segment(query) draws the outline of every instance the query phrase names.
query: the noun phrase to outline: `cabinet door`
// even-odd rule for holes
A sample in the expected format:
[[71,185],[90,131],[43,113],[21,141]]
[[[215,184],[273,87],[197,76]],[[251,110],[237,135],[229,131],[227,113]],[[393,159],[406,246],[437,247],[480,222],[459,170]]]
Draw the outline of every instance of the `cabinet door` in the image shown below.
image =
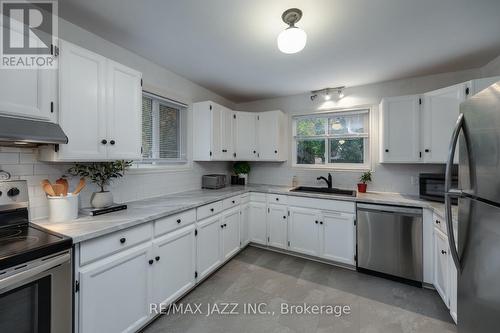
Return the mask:
[[449,307],[449,259],[448,241],[446,236],[441,232],[437,229],[434,229],[434,285],[447,307]]
[[320,222],[320,229],[319,233],[320,237],[320,243],[321,251],[320,256],[326,259],[342,263],[353,265],[355,264],[354,258],[355,252],[355,236],[354,215],[334,212],[324,212]]
[[176,300],[180,296],[194,286],[196,265],[195,256],[196,252],[195,231],[195,226],[192,224],[181,229],[170,233],[153,241],[153,256],[155,261],[153,265],[153,285],[151,297],[152,302],[158,304],[162,303],[169,304]]
[[222,126],[223,116],[223,109],[220,105],[213,103],[210,104],[211,112],[211,138],[212,142],[211,153],[212,160],[223,160],[225,156],[223,153],[224,148],[223,147],[223,130]]
[[257,121],[257,116],[255,113],[247,112],[236,112],[235,131],[234,130],[235,140],[235,144],[236,160],[252,160],[256,159],[257,155],[257,146],[256,142],[257,138],[257,134],[256,133],[257,129],[256,125]]
[[133,160],[141,158],[141,137],[142,133],[141,122],[141,106],[142,104],[141,77],[140,73],[127,67],[113,61],[107,60],[107,103],[106,107],[107,113],[107,153],[109,159],[126,159]]
[[222,220],[223,230],[223,259],[226,260],[233,256],[233,255],[239,251],[240,245],[240,212],[239,208],[229,210],[223,214]]
[[248,244],[249,240],[249,232],[248,228],[249,220],[249,210],[250,212],[249,204],[244,204],[241,206],[240,231],[240,246],[244,246]]
[[419,96],[413,95],[411,96],[405,96],[383,99],[381,105],[381,117],[380,122],[381,126],[380,135],[381,140],[380,149],[381,149],[380,158],[382,163],[393,162],[401,163],[402,162],[420,162],[420,113]]
[[[0,69],[1,74],[0,85],[0,114],[11,116],[26,118],[32,118],[44,120],[51,120],[51,102],[56,102],[55,97],[54,90],[56,83],[53,77],[57,70],[39,69]],[[22,34],[13,29],[9,29],[9,34]]]
[[222,132],[221,135],[222,141],[221,145],[222,151],[222,160],[233,160],[235,151],[234,150],[234,139],[233,132],[234,116],[235,116],[234,112],[227,108],[223,107],[222,106],[221,127]]
[[287,206],[281,205],[269,204],[268,209],[267,219],[268,223],[269,233],[268,245],[280,248],[287,248],[287,215],[288,211]]
[[315,210],[301,208],[291,207],[289,208],[290,214],[288,224],[288,229],[289,249],[293,251],[299,252],[310,255],[317,255],[319,250],[318,241],[319,212]]
[[[448,87],[424,94],[423,109],[424,120],[423,124],[424,146],[424,162],[429,163],[446,163],[451,135],[459,114],[459,104],[465,100],[465,95],[466,83]],[[457,155],[456,153],[455,160],[457,162]]]
[[266,210],[266,203],[252,202],[249,205],[249,227],[250,241],[256,243],[266,245],[267,243],[267,233]]
[[60,94],[59,117],[59,123],[69,139],[69,143],[65,145],[60,145],[59,158],[67,160],[98,160],[105,159],[107,145],[103,144],[101,140],[107,140],[106,133],[105,98],[105,73],[106,62],[105,58],[92,52],[60,40],[59,87]]
[[148,262],[152,257],[151,244],[147,244],[128,250],[84,267],[79,274],[81,288],[79,292],[79,333],[112,332],[134,332],[149,319],[149,297],[150,279],[152,267]]
[[217,268],[222,262],[222,220],[221,215],[217,215],[198,222],[197,249],[197,265],[198,279],[203,278]]
[[278,160],[279,130],[279,111],[269,111],[265,112],[259,113],[258,120],[258,139],[259,145],[258,152],[260,160]]

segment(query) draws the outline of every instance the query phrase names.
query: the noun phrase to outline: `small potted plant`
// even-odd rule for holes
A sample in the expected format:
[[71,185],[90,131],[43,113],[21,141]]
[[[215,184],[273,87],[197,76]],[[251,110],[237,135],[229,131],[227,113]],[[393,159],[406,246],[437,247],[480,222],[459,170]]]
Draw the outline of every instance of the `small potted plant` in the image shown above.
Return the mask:
[[357,184],[358,190],[358,192],[362,193],[366,193],[367,187],[367,183],[372,181],[372,175],[371,171],[366,171],[368,172],[363,173],[360,178],[360,183]]
[[67,171],[72,175],[87,178],[93,183],[97,185],[101,190],[92,194],[90,202],[91,206],[95,208],[105,208],[114,204],[112,192],[105,190],[105,187],[110,185],[113,180],[124,176],[124,172],[132,163],[132,161],[117,160],[112,162],[98,162],[86,164],[76,164]]
[[242,161],[240,162],[235,162],[233,165],[233,173],[238,176],[238,184],[241,185],[246,185],[248,182],[248,174],[250,171],[250,166],[248,162]]

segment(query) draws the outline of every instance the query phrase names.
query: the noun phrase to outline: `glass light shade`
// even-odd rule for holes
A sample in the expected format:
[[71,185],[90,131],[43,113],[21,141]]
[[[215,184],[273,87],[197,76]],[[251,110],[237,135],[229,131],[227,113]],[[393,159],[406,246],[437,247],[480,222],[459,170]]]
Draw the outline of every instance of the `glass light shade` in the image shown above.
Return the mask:
[[307,36],[304,30],[296,27],[290,27],[280,33],[277,39],[278,47],[280,51],[287,54],[291,54],[296,53],[300,51],[306,46]]

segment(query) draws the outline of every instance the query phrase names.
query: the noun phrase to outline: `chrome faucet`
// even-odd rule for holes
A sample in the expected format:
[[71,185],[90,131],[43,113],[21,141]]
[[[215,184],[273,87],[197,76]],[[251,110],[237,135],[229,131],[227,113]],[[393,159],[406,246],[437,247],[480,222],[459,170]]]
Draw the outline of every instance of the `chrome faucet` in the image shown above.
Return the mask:
[[331,173],[328,173],[328,179],[322,176],[317,178],[317,180],[323,180],[327,183],[328,187],[328,188],[332,188],[332,177]]

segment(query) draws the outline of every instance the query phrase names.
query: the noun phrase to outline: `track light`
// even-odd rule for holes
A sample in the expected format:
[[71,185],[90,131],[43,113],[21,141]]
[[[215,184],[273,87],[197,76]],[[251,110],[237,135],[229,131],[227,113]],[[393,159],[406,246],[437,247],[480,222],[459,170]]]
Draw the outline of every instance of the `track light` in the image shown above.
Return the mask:
[[311,101],[314,101],[320,93],[322,95],[325,101],[330,101],[332,98],[332,91],[337,94],[338,98],[338,99],[342,99],[344,96],[344,92],[345,86],[339,86],[341,87],[327,88],[323,88],[325,89],[311,91],[311,95],[310,97]]

